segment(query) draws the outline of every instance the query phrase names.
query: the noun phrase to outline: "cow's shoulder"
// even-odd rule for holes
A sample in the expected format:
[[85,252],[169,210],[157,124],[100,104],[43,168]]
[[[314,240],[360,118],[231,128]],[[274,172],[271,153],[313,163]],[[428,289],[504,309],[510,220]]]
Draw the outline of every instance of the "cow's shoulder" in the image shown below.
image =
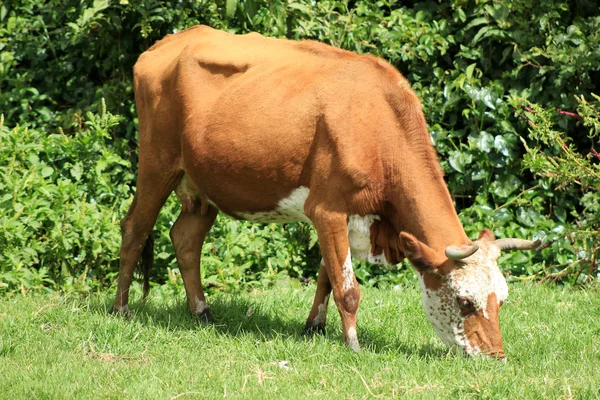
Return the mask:
[[189,49],[193,49],[198,45],[204,43],[214,43],[218,46],[223,37],[231,36],[230,34],[202,25],[198,25],[180,32],[168,35],[157,42],[143,53],[139,57],[134,67],[134,75],[138,80],[147,81],[157,78],[162,79],[166,78],[177,65],[181,59],[188,57]]

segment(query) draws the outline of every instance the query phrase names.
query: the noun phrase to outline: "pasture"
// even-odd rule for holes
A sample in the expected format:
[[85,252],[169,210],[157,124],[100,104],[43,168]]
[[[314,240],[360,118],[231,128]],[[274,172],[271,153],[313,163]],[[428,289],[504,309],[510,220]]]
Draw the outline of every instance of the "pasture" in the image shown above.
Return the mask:
[[[600,96],[600,10],[594,1],[439,1],[435,2],[271,0],[129,1],[14,0],[0,4],[0,256],[0,399],[23,399],[386,398],[600,399]],[[362,293],[357,332],[363,350],[357,355],[343,346],[340,317],[331,301],[326,335],[307,337],[302,331],[316,288],[314,283],[302,286],[299,281],[315,282],[321,253],[315,231],[306,224],[253,224],[219,215],[202,250],[202,278],[216,323],[204,326],[189,317],[169,231],[182,207],[171,195],[156,224],[152,291],[146,303],[140,303],[140,285],[133,286],[132,318],[110,315],[119,265],[121,238],[120,222],[138,192],[140,114],[134,102],[133,67],[138,57],[163,37],[199,24],[238,34],[254,32],[273,38],[315,41],[386,60],[403,74],[420,100],[449,193],[467,236],[473,239],[486,227],[498,238],[541,239],[539,251],[504,252],[499,261],[502,273],[510,279],[510,295],[499,316],[507,362],[450,354],[426,320],[412,267],[383,268],[364,262],[354,267]],[[436,205],[423,212],[438,222],[440,206]],[[377,121],[377,130],[390,131],[371,113],[363,121]],[[270,111],[290,104],[273,102]],[[347,68],[334,81],[349,78]],[[269,98],[269,88],[256,97]],[[412,174],[418,188],[424,183]]]
[[330,308],[328,330],[324,336],[307,337],[303,333],[303,326],[315,289],[314,285],[300,288],[287,285],[273,289],[242,294],[215,294],[209,298],[216,321],[214,325],[202,326],[189,317],[183,296],[166,296],[155,290],[146,304],[133,301],[134,316],[128,319],[108,314],[113,294],[101,293],[87,297],[78,295],[17,295],[0,299],[0,390],[3,398],[20,399],[102,398],[131,399],[272,398],[511,398],[525,399],[600,398],[600,377],[597,372],[600,357],[600,288],[574,289],[527,284],[511,284],[509,300],[502,308],[500,320],[508,361],[501,362],[480,358],[470,359],[450,353],[437,337],[423,313],[418,288],[410,286],[394,290],[363,288],[358,330],[363,348],[358,355],[342,346],[340,321],[334,306]]

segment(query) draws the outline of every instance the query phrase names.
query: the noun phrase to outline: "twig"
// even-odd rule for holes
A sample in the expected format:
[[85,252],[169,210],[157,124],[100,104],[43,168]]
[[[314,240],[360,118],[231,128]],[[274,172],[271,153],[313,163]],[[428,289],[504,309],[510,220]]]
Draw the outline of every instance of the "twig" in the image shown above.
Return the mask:
[[581,117],[577,114],[572,112],[565,111],[560,109],[556,109],[556,111],[558,114],[567,116],[575,118],[579,118]]
[[376,398],[380,398],[382,396],[380,395],[374,395],[374,394],[369,387],[365,380],[356,368],[352,368],[352,369],[360,378],[370,395]]
[[535,126],[539,125],[538,124],[525,115],[521,113],[515,112],[515,113],[517,116],[522,118],[526,120]]
[[55,306],[55,304],[54,303],[50,303],[45,305],[36,311],[32,316],[32,317],[36,317],[39,313],[48,308],[48,307]]
[[494,212],[507,206],[511,204],[516,201],[516,200],[527,192],[531,190],[537,189],[539,187],[539,183],[538,185],[535,185],[521,192],[521,193],[514,197],[509,201],[500,206],[498,206],[495,210],[494,208]]
[[520,105],[520,108],[524,110],[533,114],[536,114],[534,110],[529,107],[522,105]]
[[183,392],[171,398],[170,400],[175,400],[181,397],[188,395],[201,395],[204,393],[198,392]]

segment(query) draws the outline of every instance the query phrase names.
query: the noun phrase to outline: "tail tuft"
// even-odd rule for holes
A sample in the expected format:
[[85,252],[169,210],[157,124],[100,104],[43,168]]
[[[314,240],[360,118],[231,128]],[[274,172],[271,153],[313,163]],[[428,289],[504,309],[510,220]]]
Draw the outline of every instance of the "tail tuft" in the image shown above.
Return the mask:
[[153,264],[154,254],[154,238],[152,233],[150,233],[147,239],[141,255],[141,259],[137,267],[142,276],[143,282],[143,292],[142,299],[146,298],[149,292],[150,288],[150,279],[151,269]]

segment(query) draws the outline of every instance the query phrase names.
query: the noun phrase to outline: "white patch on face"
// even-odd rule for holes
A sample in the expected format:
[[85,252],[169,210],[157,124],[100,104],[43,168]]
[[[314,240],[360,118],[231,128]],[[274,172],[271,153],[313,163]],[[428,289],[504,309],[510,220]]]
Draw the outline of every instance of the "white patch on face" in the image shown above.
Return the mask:
[[324,299],[323,303],[318,306],[318,313],[317,315],[313,321],[312,325],[316,327],[317,326],[325,326],[327,313],[328,303],[330,295],[327,295]]
[[505,301],[508,295],[508,287],[504,277],[498,267],[496,260],[500,255],[500,251],[497,246],[489,243],[480,241],[478,242],[480,249],[470,256],[461,261],[462,267],[455,269],[449,276],[449,281],[451,289],[455,292],[457,296],[465,297],[472,302],[477,310],[482,310],[484,317],[489,319],[487,312],[487,305],[488,297],[491,293],[495,293],[499,303]]
[[460,310],[453,296],[443,296],[440,292],[444,291],[444,287],[437,290],[428,289],[425,285],[421,274],[417,274],[422,291],[422,303],[425,313],[432,325],[435,331],[442,341],[448,345],[453,349],[457,347],[463,349],[470,354],[471,348],[464,332],[464,319],[460,314]]
[[354,288],[354,276],[352,263],[351,252],[348,248],[348,253],[345,261],[343,265],[342,275],[343,277],[343,284],[342,288],[344,292],[345,292]]
[[478,241],[480,249],[471,256],[461,261],[461,265],[446,276],[444,281],[439,289],[435,290],[428,289],[425,285],[421,275],[418,275],[422,291],[422,301],[425,312],[441,340],[449,346],[459,348],[471,355],[476,355],[482,352],[479,348],[471,345],[467,339],[464,329],[465,317],[461,316],[461,311],[457,301],[458,296],[465,297],[471,301],[477,310],[481,310],[485,318],[489,318],[487,311],[487,305],[488,297],[491,293],[495,293],[499,303],[504,301],[508,295],[508,287],[496,261],[500,254],[499,248],[488,242]]
[[366,216],[350,215],[348,222],[348,236],[353,257],[360,260],[367,261],[371,263],[378,264],[390,265],[387,261],[383,252],[375,257],[372,253],[371,242],[371,226],[376,220],[380,220],[380,217],[376,215],[364,215]]
[[301,187],[294,189],[289,196],[279,201],[277,207],[272,211],[252,213],[235,212],[234,214],[245,220],[259,222],[274,222],[279,223],[296,222],[298,221],[311,223],[311,222],[304,212],[304,205],[309,194],[309,189],[302,186]]
[[208,308],[208,306],[206,302],[199,299],[196,299],[195,301],[196,303],[195,308],[195,312],[196,314],[200,314]]

